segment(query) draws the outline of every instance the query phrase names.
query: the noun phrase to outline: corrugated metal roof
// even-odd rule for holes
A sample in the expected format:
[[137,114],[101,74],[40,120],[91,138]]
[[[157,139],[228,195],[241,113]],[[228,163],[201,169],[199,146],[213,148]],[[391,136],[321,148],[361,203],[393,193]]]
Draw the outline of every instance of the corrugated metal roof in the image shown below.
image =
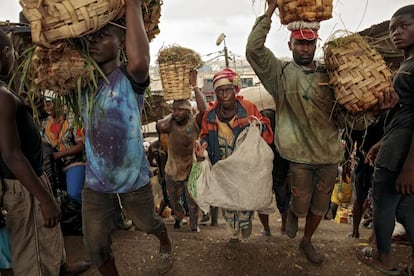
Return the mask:
[[399,68],[400,63],[404,60],[404,56],[402,51],[396,48],[395,47],[390,38],[388,29],[389,25],[389,20],[388,20],[381,23],[373,25],[371,27],[359,32],[360,35],[366,38],[370,45],[376,49],[383,57],[388,67],[393,71]]

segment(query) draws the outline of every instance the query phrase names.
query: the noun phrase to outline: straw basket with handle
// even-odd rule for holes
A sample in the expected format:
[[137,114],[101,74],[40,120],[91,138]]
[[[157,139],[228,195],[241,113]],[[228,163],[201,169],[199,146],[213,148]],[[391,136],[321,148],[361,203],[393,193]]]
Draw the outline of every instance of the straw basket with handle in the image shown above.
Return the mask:
[[159,51],[158,58],[159,71],[164,93],[164,100],[170,100],[189,99],[191,96],[192,88],[190,82],[190,75],[191,71],[202,65],[202,61],[200,55],[194,51],[190,49],[178,46],[170,46],[163,48]]
[[278,7],[281,24],[286,25],[291,22],[296,21],[307,21],[309,22],[318,21],[318,22],[332,18],[332,11],[333,9],[332,0],[277,0]]
[[382,57],[376,50],[372,48],[364,38],[357,34],[348,34],[348,35],[328,41],[324,47],[324,57],[330,79],[329,83],[334,89],[336,100],[348,110],[354,113],[365,111],[374,106],[378,101],[379,96],[385,88],[391,87],[391,79],[392,75],[385,63]]
[[[50,47],[50,44],[58,40],[70,38],[77,38],[97,31],[111,21],[121,17],[124,13],[124,5],[123,0],[18,0],[23,9],[23,13],[30,23],[32,34],[32,41],[45,47]],[[146,30],[150,41],[159,31],[158,26],[160,15],[161,0],[146,0],[143,4],[142,8]]]

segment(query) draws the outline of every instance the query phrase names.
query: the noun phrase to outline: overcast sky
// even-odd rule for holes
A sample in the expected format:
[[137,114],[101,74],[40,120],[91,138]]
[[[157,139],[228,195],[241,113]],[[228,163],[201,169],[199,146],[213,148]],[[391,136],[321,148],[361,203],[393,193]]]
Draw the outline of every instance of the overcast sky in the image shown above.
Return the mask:
[[[228,50],[237,58],[244,58],[244,51],[247,38],[256,17],[262,15],[264,11],[265,0],[164,0],[159,26],[161,31],[151,43],[152,64],[156,63],[157,53],[161,47],[175,44],[192,49],[200,54],[205,61],[217,56],[216,52],[223,50],[223,44],[216,46],[216,39],[223,32],[226,36],[225,40]],[[334,10],[332,19],[321,22],[320,37],[321,37],[320,46],[336,30],[360,31],[389,19],[398,8],[409,4],[413,4],[413,0],[334,0]],[[275,13],[270,34],[265,45],[272,49],[276,56],[290,57],[291,54],[287,47],[289,32],[280,23],[279,19]],[[18,22],[18,13],[21,9],[17,0],[0,0],[0,21],[9,20],[13,22]]]

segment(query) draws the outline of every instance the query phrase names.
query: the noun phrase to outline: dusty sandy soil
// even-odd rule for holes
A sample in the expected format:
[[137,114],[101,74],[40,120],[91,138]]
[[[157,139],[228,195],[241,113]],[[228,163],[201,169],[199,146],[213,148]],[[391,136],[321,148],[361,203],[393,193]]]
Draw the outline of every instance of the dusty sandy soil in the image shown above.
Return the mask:
[[[361,240],[346,238],[351,229],[351,224],[340,224],[327,220],[323,220],[314,238],[314,245],[323,252],[324,260],[323,265],[315,266],[308,262],[298,248],[298,244],[303,231],[303,220],[300,221],[298,237],[293,239],[280,235],[278,230],[280,226],[279,218],[277,214],[270,216],[271,229],[274,234],[270,237],[264,237],[260,235],[262,228],[259,220],[255,216],[252,237],[237,244],[229,243],[224,221],[220,218],[218,226],[201,225],[199,233],[191,232],[187,225],[178,230],[173,230],[173,218],[165,219],[169,231],[173,240],[173,244],[176,260],[174,266],[166,275],[305,275],[383,275],[362,263],[355,257],[355,248],[364,245],[367,241],[370,230],[361,227]],[[113,248],[117,265],[121,275],[157,275],[156,268],[156,261],[158,254],[158,242],[155,237],[136,231],[114,231],[113,236]],[[68,259],[70,262],[87,258],[82,242],[82,237],[76,236],[66,236],[65,240]],[[393,250],[396,265],[409,262],[410,247],[403,245],[393,244]],[[97,269],[93,268],[83,275],[99,275]]]

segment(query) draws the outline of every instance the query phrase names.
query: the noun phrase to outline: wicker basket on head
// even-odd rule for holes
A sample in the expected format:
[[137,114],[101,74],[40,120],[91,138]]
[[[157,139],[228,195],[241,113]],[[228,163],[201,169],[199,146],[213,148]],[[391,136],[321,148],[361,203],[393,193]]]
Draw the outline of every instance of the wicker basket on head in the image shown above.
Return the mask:
[[278,7],[281,24],[285,25],[291,22],[296,21],[307,21],[309,22],[326,20],[331,18],[333,9],[332,0],[277,0]]
[[358,112],[365,111],[373,106],[378,102],[378,98],[382,93],[385,88],[391,87],[391,79],[392,75],[385,63],[382,57],[376,50],[372,48],[364,38],[357,34],[350,34],[327,42],[324,47],[324,57],[330,79],[329,83],[334,89],[336,100],[347,109],[353,113]]
[[[24,15],[31,24],[33,42],[49,48],[52,42],[63,39],[72,38],[77,38],[97,31],[111,21],[124,15],[124,4],[122,0],[19,0],[23,10]],[[145,0],[142,6],[145,27],[150,41],[159,31],[158,26],[160,15],[160,10],[161,0]]]
[[112,20],[118,17],[123,10],[123,4],[121,0],[28,0],[19,0],[25,16],[31,24],[33,41],[44,46],[49,47],[50,43],[61,39],[79,37],[95,32]]
[[189,99],[191,96],[192,88],[190,82],[190,72],[203,64],[200,55],[192,50],[178,46],[170,46],[160,49],[157,62],[159,66],[159,71],[163,88],[164,100],[168,100]]
[[152,40],[156,35],[160,33],[160,30],[158,25],[160,21],[161,11],[161,5],[164,3],[160,0],[146,0],[142,7],[144,24],[148,38],[149,41],[153,41]]

